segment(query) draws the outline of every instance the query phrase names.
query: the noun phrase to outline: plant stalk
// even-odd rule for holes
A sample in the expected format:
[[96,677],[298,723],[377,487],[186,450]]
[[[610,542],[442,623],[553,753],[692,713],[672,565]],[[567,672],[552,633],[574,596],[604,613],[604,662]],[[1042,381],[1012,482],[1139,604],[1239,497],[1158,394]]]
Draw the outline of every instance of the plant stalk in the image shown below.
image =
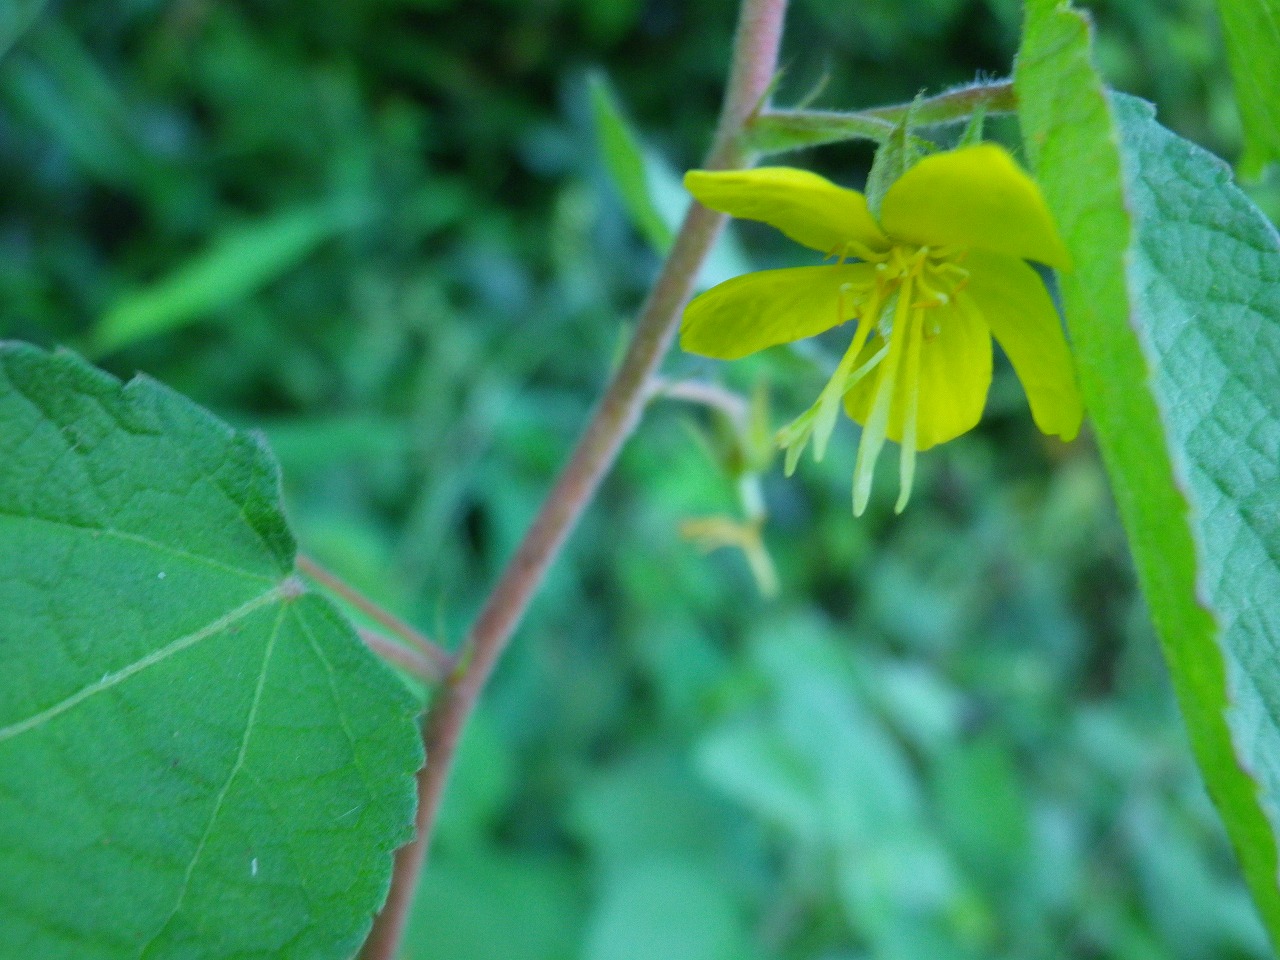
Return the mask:
[[424,684],[435,684],[441,682],[445,675],[436,664],[420,654],[397,643],[376,631],[358,626],[357,633],[366,646],[384,660],[404,670]]
[[980,107],[989,115],[1014,112],[1018,106],[1011,79],[969,85],[916,101],[852,112],[780,109],[764,111],[751,120],[746,136],[751,147],[765,154],[779,153],[832,143],[859,139],[883,142],[892,132],[895,126],[910,113],[919,127],[965,122]]
[[[567,463],[483,607],[456,660],[460,665],[440,689],[423,727],[428,761],[418,775],[419,803],[416,840],[397,851],[390,893],[361,952],[362,960],[393,960],[398,952],[458,742],[481,693],[547,571],[637,423],[649,393],[649,385],[669,347],[700,268],[726,219],[694,202],[689,209],[661,271],[643,307],[628,350]],[[723,169],[747,166],[753,158],[743,143],[742,132],[766,99],[774,78],[787,0],[742,0],[726,94],[706,168]]]
[[454,669],[454,657],[407,623],[377,604],[353,587],[306,555],[298,554],[295,563],[299,571],[324,586],[378,623],[394,636],[407,642],[421,655],[431,676],[436,680],[442,679]]

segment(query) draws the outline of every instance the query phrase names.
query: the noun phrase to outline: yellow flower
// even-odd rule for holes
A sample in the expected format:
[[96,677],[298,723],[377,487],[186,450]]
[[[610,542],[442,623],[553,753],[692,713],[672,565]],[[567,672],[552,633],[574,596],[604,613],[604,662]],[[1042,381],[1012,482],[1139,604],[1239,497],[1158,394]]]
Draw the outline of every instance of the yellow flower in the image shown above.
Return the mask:
[[1083,412],[1069,353],[1055,309],[1040,277],[1024,260],[1067,269],[1070,263],[1039,190],[1002,147],[985,143],[927,156],[907,171],[884,195],[878,224],[860,193],[840,187],[811,172],[783,167],[721,172],[689,171],[684,183],[701,204],[733,216],[766,222],[796,241],[838,260],[827,265],[756,272],[724,282],[691,301],[682,319],[681,344],[686,351],[721,359],[736,359],[774,345],[808,338],[856,318],[852,340],[836,371],[813,406],[779,433],[778,443],[787,450],[788,475],[811,437],[820,461],[841,407],[863,427],[853,479],[854,513],[861,516],[867,503],[875,464],[887,437],[901,445],[899,512],[907,504],[914,474],[915,454],[971,430],[980,419],[991,379],[993,335],[1003,348],[1024,386],[1035,422],[1042,432],[1071,440],[1078,432]]

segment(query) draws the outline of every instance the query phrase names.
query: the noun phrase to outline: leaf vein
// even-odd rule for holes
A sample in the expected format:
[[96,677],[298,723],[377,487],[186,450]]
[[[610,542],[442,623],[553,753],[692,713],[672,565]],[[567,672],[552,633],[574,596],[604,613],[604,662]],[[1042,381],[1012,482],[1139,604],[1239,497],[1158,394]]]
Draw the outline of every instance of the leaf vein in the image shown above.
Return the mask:
[[193,875],[231,787],[244,765],[252,732],[254,728],[271,659],[284,619],[287,607],[282,605],[264,651],[262,664],[235,762],[215,800],[209,819],[187,866],[175,905],[164,922],[143,948],[138,957],[143,960],[180,911],[188,893]]
[[275,578],[238,567],[201,554],[195,553],[136,534],[111,528],[77,524],[69,521],[19,513],[0,509],[0,519],[9,519],[19,521],[35,521],[52,526],[104,536],[136,544],[158,552],[204,564],[224,572],[265,583],[276,583]]
[[280,584],[250,600],[199,630],[178,638],[127,666],[107,674],[100,680],[88,685],[61,701],[25,719],[0,728],[0,743],[8,740],[37,727],[76,706],[96,694],[116,686],[145,669],[159,663],[209,637],[218,633],[264,606],[284,598],[287,592],[286,584]]

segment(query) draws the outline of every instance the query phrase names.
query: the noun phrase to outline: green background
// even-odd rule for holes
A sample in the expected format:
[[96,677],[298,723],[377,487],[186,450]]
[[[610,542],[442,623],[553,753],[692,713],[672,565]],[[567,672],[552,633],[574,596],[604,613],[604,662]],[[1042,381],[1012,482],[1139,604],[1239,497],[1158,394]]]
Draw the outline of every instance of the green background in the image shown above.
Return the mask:
[[[1001,362],[981,429],[922,458],[911,507],[894,519],[890,470],[862,522],[848,513],[855,430],[842,426],[823,465],[804,462],[790,482],[765,472],[766,542],[781,576],[780,598],[762,600],[740,553],[701,554],[678,535],[681,520],[739,510],[712,421],[687,405],[656,404],[538,599],[466,740],[406,954],[418,960],[729,960],[733,958],[1263,958],[1266,944],[1191,760],[1091,438],[1064,446],[1036,434],[1013,373]],[[142,369],[239,425],[264,429],[282,463],[291,515],[301,546],[445,642],[455,643],[530,517],[606,375],[657,261],[629,224],[596,151],[585,77],[602,66],[649,147],[675,171],[696,164],[711,135],[735,7],[725,0],[168,2],[50,4],[0,63],[0,335],[78,348],[121,377]],[[779,100],[796,102],[825,80],[818,107],[875,106],[1010,68],[1019,4],[797,0],[788,23]],[[1234,160],[1241,146],[1218,24],[1207,1],[1099,3],[1100,65],[1114,85],[1154,100],[1171,128]],[[823,344],[724,367],[673,355],[672,376],[719,377],[742,392],[768,387],[775,427],[809,405],[823,381]],[[748,266],[811,262],[764,227],[736,229]],[[870,148],[840,145],[796,159],[855,186],[865,177]],[[1256,195],[1276,215],[1275,180]]]

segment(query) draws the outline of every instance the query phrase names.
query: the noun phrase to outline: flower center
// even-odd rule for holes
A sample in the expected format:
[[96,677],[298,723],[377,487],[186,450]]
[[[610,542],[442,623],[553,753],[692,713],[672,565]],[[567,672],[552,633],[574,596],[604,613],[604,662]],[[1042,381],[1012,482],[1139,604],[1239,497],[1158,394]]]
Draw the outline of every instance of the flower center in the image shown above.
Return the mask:
[[914,477],[922,346],[940,334],[947,310],[955,295],[968,283],[968,273],[961,265],[968,251],[953,247],[936,248],[899,245],[880,255],[866,250],[864,259],[874,264],[874,278],[861,286],[848,284],[841,288],[838,307],[842,319],[857,319],[857,325],[850,345],[814,405],[778,433],[777,442],[786,451],[785,470],[790,476],[811,437],[816,461],[822,460],[844,398],[867,377],[875,374],[873,392],[858,451],[853,484],[854,514],[862,515],[869,497],[875,466],[892,422],[900,424],[900,494],[895,509],[900,513],[908,501]]

